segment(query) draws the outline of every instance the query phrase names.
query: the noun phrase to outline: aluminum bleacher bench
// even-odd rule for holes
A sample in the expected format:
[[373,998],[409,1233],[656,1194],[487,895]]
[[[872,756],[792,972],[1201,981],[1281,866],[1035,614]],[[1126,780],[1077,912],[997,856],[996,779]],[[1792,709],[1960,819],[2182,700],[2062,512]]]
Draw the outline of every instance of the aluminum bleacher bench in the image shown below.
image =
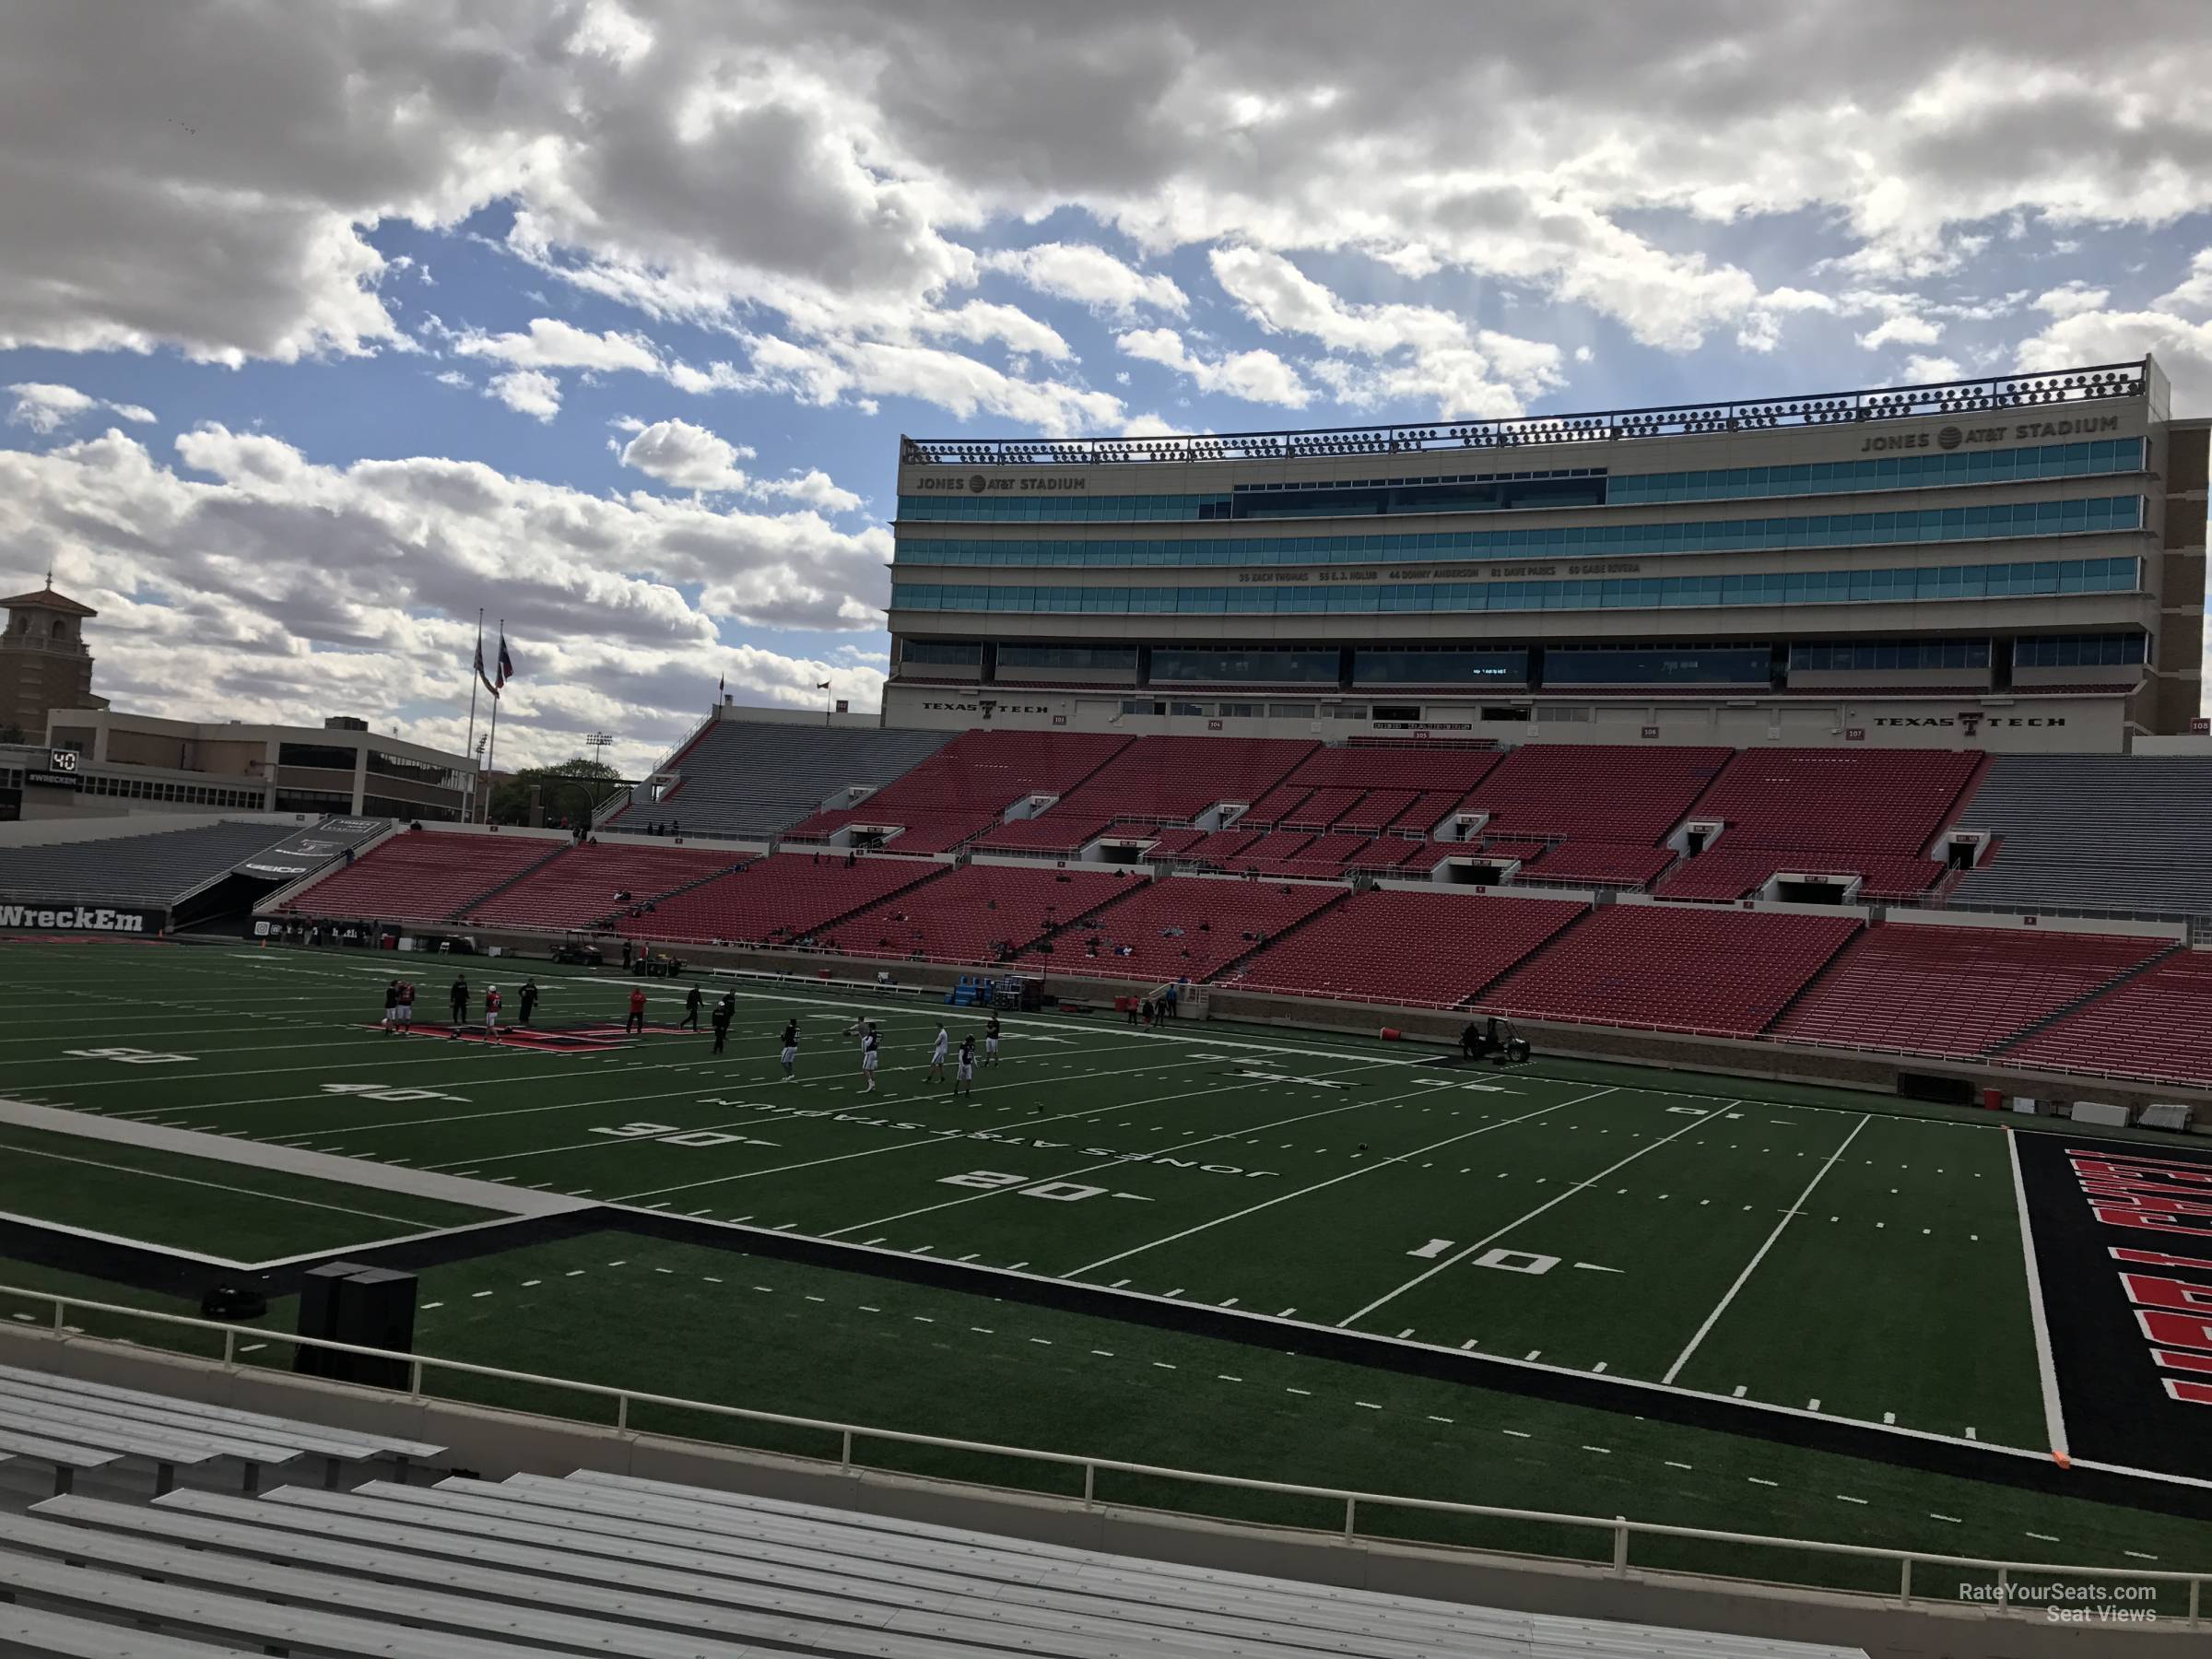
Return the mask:
[[[230,1457],[242,1465],[244,1490],[256,1488],[263,1466],[284,1466],[312,1453],[326,1459],[326,1481],[335,1485],[340,1463],[359,1462],[393,1451],[397,1455],[434,1455],[439,1449],[416,1441],[386,1441],[252,1414],[239,1413],[112,1388],[93,1394],[67,1380],[6,1367],[0,1376],[0,1427],[53,1441],[148,1459],[156,1465],[156,1491],[164,1493],[173,1486],[175,1469]],[[56,1460],[57,1490],[66,1490],[70,1465]]]
[[[511,1641],[464,1637],[308,1608],[287,1606],[262,1598],[258,1583],[242,1594],[224,1594],[65,1564],[62,1559],[10,1552],[3,1557],[9,1590],[18,1599],[89,1614],[132,1619],[206,1640],[281,1654],[300,1647],[315,1653],[362,1659],[515,1659],[519,1650]],[[119,1641],[135,1640],[142,1632],[118,1628]],[[62,1528],[73,1539],[84,1537],[77,1528]]]
[[63,1659],[206,1659],[218,1652],[202,1643],[103,1622],[97,1622],[16,1605],[0,1603],[0,1650],[18,1648]]
[[580,1482],[535,1479],[504,1483],[501,1488],[527,1496],[571,1526],[588,1526],[661,1549],[680,1536],[746,1560],[787,1560],[853,1578],[885,1580],[884,1593],[916,1599],[931,1587],[989,1596],[995,1605],[1020,1605],[1050,1616],[1112,1617],[1134,1630],[1166,1628],[1234,1638],[1245,1652],[1270,1636],[1252,1621],[1281,1626],[1280,1641],[1295,1628],[1301,1646],[1324,1629],[1426,1645],[1439,1636],[1430,1609],[1397,1618],[1384,1606],[1364,1604],[1354,1613],[1337,1617],[1315,1606],[1327,1594],[1271,1581],[1243,1580],[1257,1590],[1213,1582],[1200,1570],[1182,1569],[1075,1550],[1033,1552],[1018,1542],[935,1528],[868,1527],[864,1519],[788,1506],[752,1511],[745,1500],[724,1505],[725,1494],[704,1494],[697,1506],[672,1487],[667,1497],[590,1488]]
[[103,1467],[122,1460],[122,1453],[65,1441],[51,1433],[21,1430],[0,1424],[0,1462],[19,1457],[51,1464],[55,1470],[54,1486],[57,1493],[70,1490],[76,1470]]
[[444,1446],[392,1436],[303,1422],[271,1415],[237,1409],[187,1398],[180,1398],[26,1368],[0,1365],[0,1397],[8,1394],[15,1385],[53,1397],[81,1398],[89,1407],[128,1416],[151,1412],[160,1419],[206,1420],[227,1430],[350,1459],[366,1459],[386,1454],[402,1460],[435,1458],[446,1452]]
[[1274,1643],[1253,1644],[1249,1630],[1201,1630],[1182,1611],[1165,1620],[1135,1603],[1111,1603],[1029,1583],[994,1583],[980,1595],[975,1573],[937,1570],[909,1562],[826,1559],[791,1548],[630,1517],[528,1502],[498,1484],[471,1481],[465,1495],[429,1488],[367,1488],[347,1495],[285,1489],[258,1505],[191,1491],[174,1494],[161,1504],[229,1515],[275,1512],[278,1525],[311,1526],[320,1535],[381,1539],[413,1551],[458,1556],[477,1562],[506,1561],[645,1593],[658,1589],[720,1604],[843,1626],[856,1622],[855,1609],[893,1606],[926,1617],[916,1629],[967,1647],[1011,1647],[1112,1659],[1135,1650],[1166,1656],[1204,1648],[1212,1635],[1242,1635],[1244,1653],[1274,1653]]
[[[64,1495],[0,1519],[0,1574],[34,1639],[53,1632],[53,1653],[184,1659],[176,1648],[155,1646],[174,1632],[226,1649],[446,1659],[552,1652],[696,1659],[798,1651],[833,1659],[971,1659],[1018,1653],[1042,1659],[1579,1659],[1694,1652],[1707,1659],[1840,1659],[1844,1650],[1512,1612],[1137,1559],[623,1477],[454,1478],[430,1488],[376,1482],[349,1494],[285,1487],[256,1500],[181,1488],[145,1505]],[[115,1645],[104,1649],[73,1629],[78,1615],[117,1620]]]
[[[1605,1622],[1545,1618],[1172,1563],[1155,1562],[961,1529],[585,1471],[563,1480],[522,1476],[500,1484],[451,1481],[439,1488],[506,1490],[633,1528],[648,1515],[663,1525],[687,1527],[744,1555],[757,1556],[779,1543],[810,1564],[853,1573],[870,1566],[931,1567],[998,1601],[1031,1599],[1050,1589],[1133,1616],[1138,1606],[1182,1630],[1195,1618],[1241,1621],[1240,1647],[1255,1639],[1348,1654],[1413,1650],[1441,1655],[1618,1655],[1680,1651],[1680,1634]],[[1846,1651],[1698,1633],[1696,1651],[1711,1659],[1810,1659]]]
[[[765,1652],[788,1651],[881,1659],[970,1659],[984,1651],[976,1644],[889,1626],[926,1621],[894,1606],[839,1602],[847,1618],[838,1622],[722,1609],[695,1601],[632,1596],[598,1584],[561,1584],[543,1577],[430,1563],[393,1551],[365,1550],[343,1574],[234,1555],[202,1540],[189,1546],[43,1518],[0,1516],[0,1568],[18,1594],[113,1611],[192,1631],[323,1653],[514,1659],[518,1653],[580,1651],[641,1659],[757,1659]],[[1097,1639],[1071,1636],[1034,1641],[1028,1651],[1069,1659],[1119,1659],[1127,1652]],[[425,1566],[455,1586],[454,1591],[422,1589],[413,1581]],[[1156,1650],[1166,1659],[1201,1659],[1202,1649],[1187,1645]]]
[[[36,1513],[131,1536],[127,1546],[91,1545],[92,1559],[130,1564],[149,1533],[201,1550],[254,1557],[253,1564],[216,1560],[215,1571],[269,1584],[264,1562],[297,1564],[378,1580],[394,1614],[409,1618],[418,1596],[465,1595],[559,1614],[568,1628],[601,1623],[657,1640],[672,1630],[725,1640],[833,1652],[885,1631],[927,1643],[910,1652],[950,1655],[992,1647],[1013,1647],[1083,1659],[1120,1659],[1135,1646],[1164,1659],[1203,1659],[1206,1645],[1134,1627],[1124,1639],[1098,1627],[1110,1621],[1103,1608],[1081,1624],[1066,1614],[1040,1616],[985,1606],[971,1594],[942,1591],[925,1606],[896,1581],[884,1580],[865,1597],[839,1574],[817,1571],[807,1585],[771,1584],[737,1555],[691,1557],[681,1551],[654,1550],[648,1564],[627,1565],[565,1549],[501,1542],[483,1535],[474,1516],[453,1516],[455,1531],[418,1524],[352,1523],[353,1535],[315,1536],[235,1518],[286,1513],[280,1504],[222,1500],[226,1520],[212,1517],[205,1494],[188,1493],[155,1511],[72,1498],[48,1500]],[[604,1652],[641,1651],[606,1637],[580,1633],[573,1639]],[[423,1489],[408,1488],[408,1501],[385,1506],[403,1518],[421,1513]],[[558,1541],[557,1527],[536,1528]]]

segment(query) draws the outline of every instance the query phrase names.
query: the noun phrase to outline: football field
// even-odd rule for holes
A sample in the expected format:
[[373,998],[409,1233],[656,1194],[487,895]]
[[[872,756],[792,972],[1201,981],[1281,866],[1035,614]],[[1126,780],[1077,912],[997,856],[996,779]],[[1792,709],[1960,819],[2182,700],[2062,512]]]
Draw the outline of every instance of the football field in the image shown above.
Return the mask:
[[[0,947],[0,1095],[23,1105],[0,1118],[0,1213],[84,1241],[88,1273],[135,1242],[199,1266],[276,1273],[329,1253],[382,1248],[423,1273],[419,1351],[596,1381],[661,1352],[660,1391],[807,1411],[844,1348],[896,1299],[909,1322],[983,1332],[1027,1326],[1018,1357],[906,1351],[897,1427],[1083,1450],[1117,1418],[1024,1393],[1014,1423],[985,1434],[962,1400],[1080,1357],[1065,1321],[1108,1371],[1137,1342],[1210,1354],[1147,1362],[1144,1395],[1217,1446],[1253,1421],[1253,1374],[1297,1362],[1378,1379],[1348,1408],[1363,1439],[1408,1414],[1378,1396],[1418,1393],[1421,1430],[1380,1458],[1413,1482],[1453,1393],[1583,1421],[1575,1466],[1511,1488],[1546,1509],[1631,1513],[1606,1463],[1623,1436],[1647,1443],[1661,1482],[1688,1480],[1689,1441],[1758,1445],[1748,1468],[1818,1457],[1885,1465],[1896,1479],[2002,1491],[1977,1547],[2046,1553],[2066,1535],[2050,1516],[2073,1505],[2075,1539],[2206,1537],[2202,1524],[2022,1488],[2018,1470],[2053,1454],[2136,1467],[2136,1441],[2100,1441],[2100,1404],[2053,1353],[2034,1268],[2033,1167],[2066,1137],[2009,1131],[2001,1118],[1839,1091],[1551,1061],[1500,1071],[1411,1044],[1219,1023],[1134,1030],[1113,1014],[1005,1016],[1001,1053],[966,1087],[929,1075],[933,1034],[982,1037],[980,1012],[791,982],[700,980],[709,1000],[735,992],[727,1051],[677,1024],[690,983],[529,963],[271,949],[18,943]],[[1963,1550],[1963,1498],[1874,1500],[1746,1473],[1698,1524]],[[445,993],[456,971],[502,988],[511,1018],[525,971],[543,987],[532,1039],[448,1038]],[[688,1332],[757,1330],[771,1306],[784,1374],[736,1377],[678,1356]],[[379,1030],[385,978],[418,974],[418,1030]],[[880,1026],[878,1087],[865,1092],[853,1023]],[[618,1034],[630,989],[650,994],[646,1035]],[[782,1076],[779,1033],[798,1022],[797,1076]],[[2159,1473],[2204,1478],[2185,1441]],[[1271,1410],[1324,1391],[1284,1381]]]

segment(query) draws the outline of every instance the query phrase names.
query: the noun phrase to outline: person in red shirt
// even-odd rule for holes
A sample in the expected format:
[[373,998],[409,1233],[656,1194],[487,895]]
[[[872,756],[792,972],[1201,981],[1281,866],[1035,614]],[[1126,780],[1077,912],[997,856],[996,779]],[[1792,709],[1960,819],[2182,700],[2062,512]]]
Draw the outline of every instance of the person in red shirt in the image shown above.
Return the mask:
[[485,1021],[488,1038],[497,1041],[500,1037],[499,1022],[502,1001],[501,994],[496,985],[488,987],[485,999]]
[[630,994],[628,1017],[625,1028],[626,1033],[631,1031],[642,1034],[645,1023],[646,993],[641,988],[635,988]]

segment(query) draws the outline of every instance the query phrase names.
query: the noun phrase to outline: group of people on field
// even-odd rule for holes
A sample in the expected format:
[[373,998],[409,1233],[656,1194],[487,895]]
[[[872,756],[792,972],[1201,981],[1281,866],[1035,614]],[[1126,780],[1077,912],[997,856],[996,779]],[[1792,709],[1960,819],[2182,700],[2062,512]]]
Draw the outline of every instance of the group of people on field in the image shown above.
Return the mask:
[[1129,999],[1127,1003],[1127,1022],[1131,1027],[1150,1030],[1179,1018],[1181,993],[1180,982],[1170,982],[1154,995]]
[[[1003,1031],[997,1014],[991,1014],[982,1028],[980,1057],[976,1032],[964,1034],[955,1054],[948,1028],[940,1018],[933,1041],[926,1079],[933,1084],[944,1081],[949,1060],[955,1094],[972,1093],[978,1065],[997,1065]],[[862,1015],[843,1033],[859,1045],[864,1092],[875,1092],[883,1044],[879,1023]],[[385,986],[382,1027],[388,1033],[412,1031],[417,989],[414,982],[394,976]],[[458,1041],[470,1019],[473,994],[465,973],[457,973],[449,990],[449,1040]],[[736,993],[732,989],[714,1003],[706,1018],[712,1034],[712,1053],[723,1054],[736,1009]],[[502,1041],[503,994],[497,984],[487,984],[482,993],[479,1019],[488,1041]],[[778,1049],[784,1081],[795,1079],[801,1035],[798,1020],[791,1017],[781,1031]],[[629,992],[624,1034],[645,1034],[648,994],[641,985]],[[672,1029],[699,1031],[706,995],[696,983],[687,989],[683,1016]],[[542,991],[533,975],[519,989],[519,1026],[531,1027]]]
[[[382,1027],[388,1033],[412,1030],[417,988],[412,981],[395,977],[388,981],[384,992]],[[449,1039],[457,1040],[468,1020],[473,996],[465,973],[457,973],[449,991]],[[482,994],[481,1018],[488,1040],[500,1040],[504,996],[498,984],[487,984]],[[521,1026],[530,1026],[541,992],[534,977],[528,977],[519,991]]]

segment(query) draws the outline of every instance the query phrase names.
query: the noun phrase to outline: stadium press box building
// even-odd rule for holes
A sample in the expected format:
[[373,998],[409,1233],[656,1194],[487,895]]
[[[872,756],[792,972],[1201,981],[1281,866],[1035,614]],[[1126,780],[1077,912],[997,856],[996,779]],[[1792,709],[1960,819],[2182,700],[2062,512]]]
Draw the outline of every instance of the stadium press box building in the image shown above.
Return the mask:
[[885,724],[1313,736],[1417,733],[1553,741],[1979,747],[1998,750],[2119,752],[2137,735],[2200,732],[2208,421],[2171,418],[2167,380],[2148,359],[2057,373],[1747,402],[1498,420],[1192,437],[901,442]]

